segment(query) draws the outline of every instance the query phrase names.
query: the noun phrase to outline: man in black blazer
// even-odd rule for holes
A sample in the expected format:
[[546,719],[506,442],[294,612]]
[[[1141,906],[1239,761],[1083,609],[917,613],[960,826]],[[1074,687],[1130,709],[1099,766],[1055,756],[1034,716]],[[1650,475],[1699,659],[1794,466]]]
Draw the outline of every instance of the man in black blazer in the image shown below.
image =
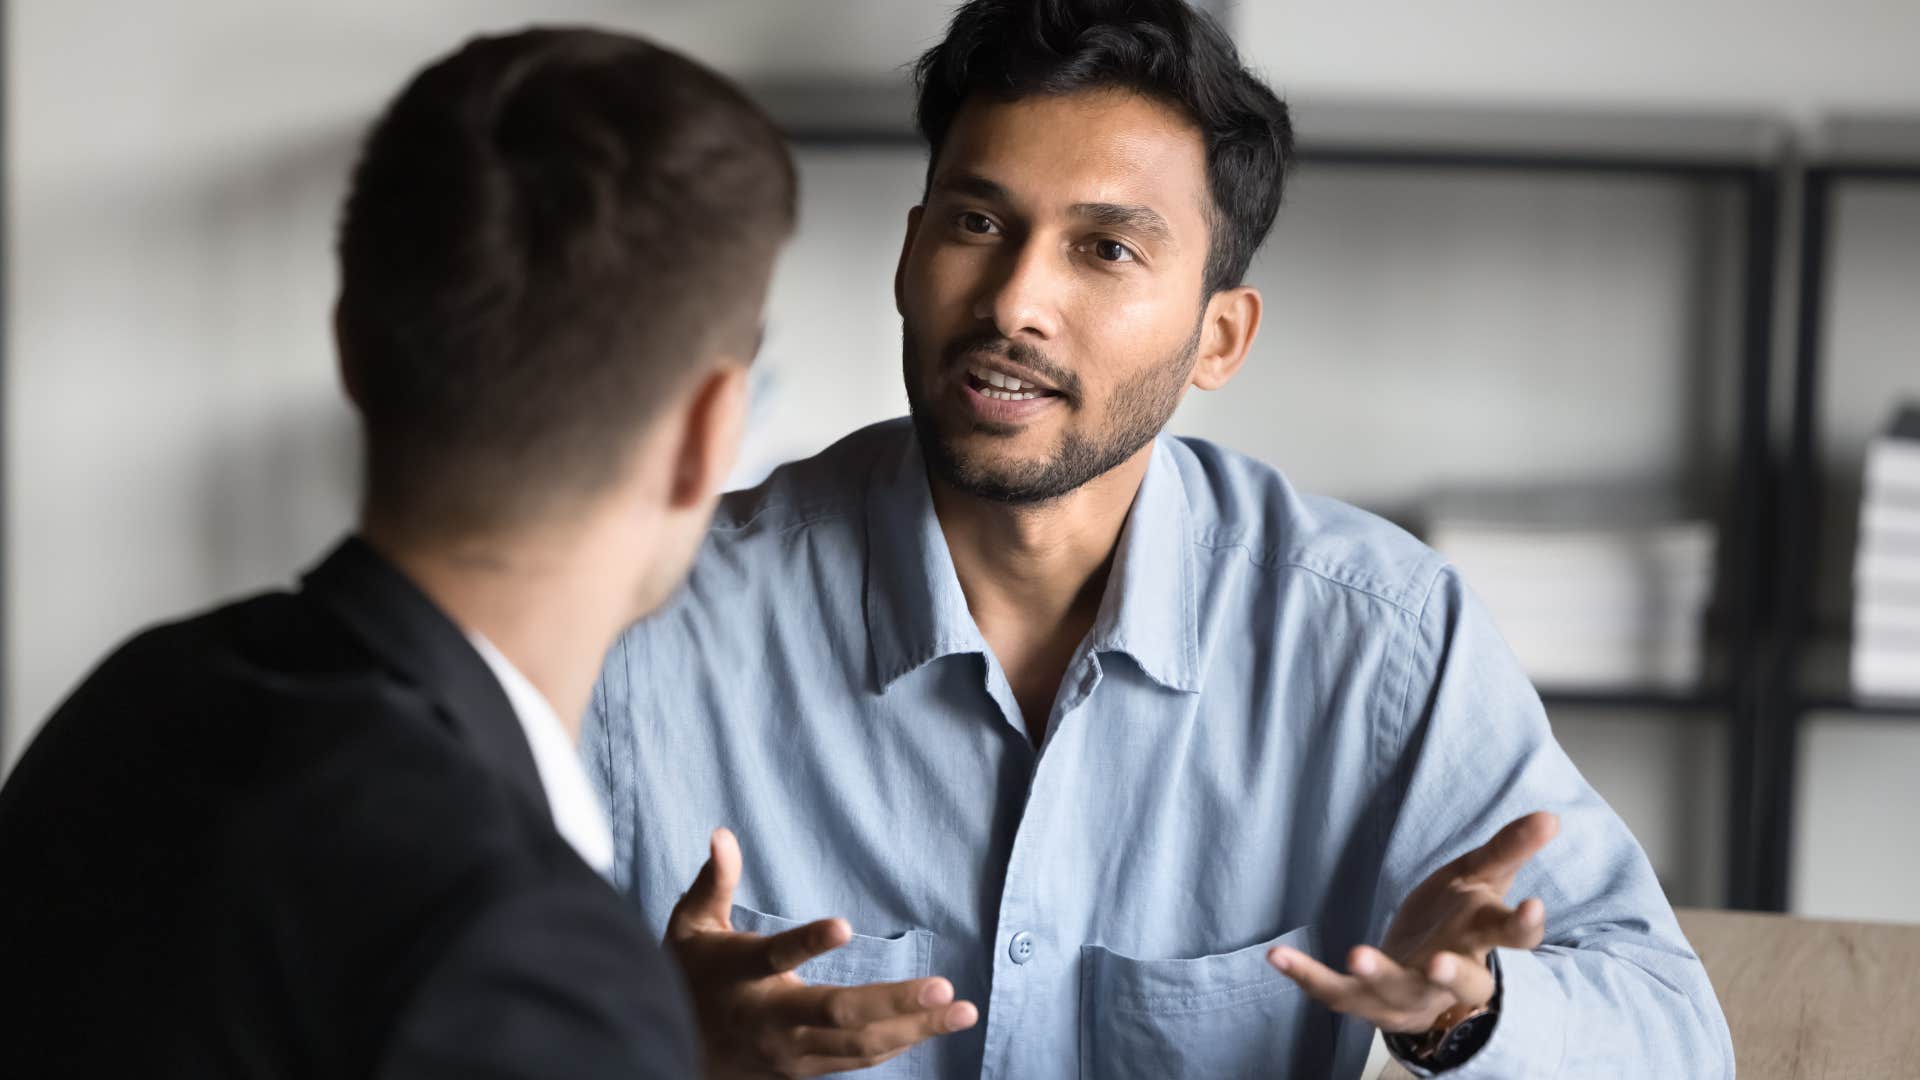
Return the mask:
[[289,593],[270,593],[141,634],[112,654],[51,717],[0,793],[0,1073],[8,1076],[679,1077],[698,1071],[691,1016],[678,977],[602,877],[613,841],[572,745],[603,654],[621,628],[662,601],[686,572],[736,448],[770,267],[794,222],[793,164],[772,124],[730,84],[678,55],[611,33],[539,30],[473,42],[416,77],[373,130],[353,179],[339,238],[343,287],[335,318],[345,384],[364,422],[367,475],[360,527]]

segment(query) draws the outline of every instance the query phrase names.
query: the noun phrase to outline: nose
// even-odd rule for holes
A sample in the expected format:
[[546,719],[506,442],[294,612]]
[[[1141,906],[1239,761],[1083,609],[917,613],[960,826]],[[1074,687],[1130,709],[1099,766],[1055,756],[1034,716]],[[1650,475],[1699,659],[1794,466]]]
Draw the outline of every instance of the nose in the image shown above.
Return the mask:
[[976,298],[973,313],[977,319],[992,322],[1000,336],[1015,341],[1021,336],[1046,340],[1056,337],[1059,331],[1059,313],[1058,292],[1061,287],[1060,270],[1047,244],[1029,238],[1026,242],[1008,247],[997,268],[999,273]]

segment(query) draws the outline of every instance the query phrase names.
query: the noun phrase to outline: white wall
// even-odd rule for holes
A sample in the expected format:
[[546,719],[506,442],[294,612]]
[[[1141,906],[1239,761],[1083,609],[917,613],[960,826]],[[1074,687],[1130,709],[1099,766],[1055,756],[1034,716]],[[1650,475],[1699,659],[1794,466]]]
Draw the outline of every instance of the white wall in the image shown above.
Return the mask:
[[1796,857],[1790,886],[1794,911],[1825,917],[1920,921],[1915,899],[1920,893],[1920,858],[1915,858],[1915,824],[1920,818],[1920,718],[1894,719],[1823,713],[1810,718],[1800,741],[1799,782],[1804,788],[1795,819],[1794,842]]
[[1833,109],[1912,109],[1920,100],[1920,66],[1913,62],[1915,42],[1920,42],[1920,4],[1905,0],[1425,0],[1242,0],[1234,6],[1245,53],[1288,93],[1431,98],[1510,103],[1782,110],[1802,117]]
[[[355,138],[379,106],[419,64],[476,30],[540,21],[588,21],[649,31],[741,76],[881,75],[937,36],[947,8],[940,0],[353,0],[327,5],[260,5],[225,0],[135,6],[94,0],[21,0],[8,6],[7,564],[4,768],[32,728],[105,649],[140,624],[289,577],[349,522],[354,473],[350,420],[334,388],[326,325],[334,285],[329,236]],[[1687,466],[1725,422],[1686,374],[1729,343],[1691,315],[1705,295],[1701,269],[1727,239],[1720,212],[1667,185],[1570,179],[1394,177],[1332,170],[1302,174],[1259,274],[1274,308],[1255,363],[1231,393],[1192,401],[1177,423],[1272,459],[1315,488],[1390,503],[1457,475],[1568,478],[1597,467],[1649,473]],[[1907,0],[1804,2],[1247,0],[1236,15],[1246,51],[1289,95],[1773,109],[1804,116],[1827,107],[1920,107],[1920,5]],[[854,425],[899,411],[897,326],[886,290],[903,214],[918,181],[913,154],[804,155],[803,230],[775,285],[765,368],[773,384],[757,464],[817,448]],[[1570,751],[1634,826],[1681,900],[1710,900],[1719,874],[1720,796],[1718,730],[1697,720],[1580,712],[1554,718]],[[1806,847],[1838,854],[1853,780],[1869,760],[1914,772],[1920,749],[1887,726],[1854,733],[1837,752],[1819,735],[1803,782]],[[1833,421],[1852,440],[1871,427],[1884,388],[1902,383],[1916,328],[1896,304],[1854,302],[1835,331],[1864,366],[1848,377],[1876,389]],[[1876,860],[1836,857],[1816,864],[1829,891],[1802,895],[1824,913],[1920,918],[1912,896],[1871,887],[1888,879]],[[1910,250],[1866,249],[1848,273],[1891,291]],[[1848,230],[1871,238],[1912,211],[1876,208],[1850,206]]]
[[919,199],[925,160],[917,151],[892,149],[802,150],[798,155],[802,181],[798,231],[778,270],[770,296],[765,340],[756,371],[756,407],[735,479],[741,487],[756,482],[776,465],[811,454],[861,425],[907,412],[900,372],[900,325],[892,301],[892,273],[904,236],[906,211]]
[[1630,712],[1571,708],[1552,711],[1554,735],[1598,792],[1614,807],[1645,849],[1655,871],[1671,899],[1680,904],[1715,905],[1723,892],[1727,867],[1728,789],[1725,763],[1729,751],[1725,719],[1710,712]]

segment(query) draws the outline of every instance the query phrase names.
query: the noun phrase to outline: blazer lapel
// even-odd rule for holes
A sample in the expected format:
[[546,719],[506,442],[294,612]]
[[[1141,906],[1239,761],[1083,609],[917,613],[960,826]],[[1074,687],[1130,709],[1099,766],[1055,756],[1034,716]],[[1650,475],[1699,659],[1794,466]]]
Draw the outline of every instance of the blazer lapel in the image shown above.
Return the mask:
[[501,685],[459,627],[413,582],[358,537],[349,537],[304,578],[305,594],[331,612],[395,675],[423,690],[438,706],[450,725],[501,778],[545,809],[547,800],[523,730]]

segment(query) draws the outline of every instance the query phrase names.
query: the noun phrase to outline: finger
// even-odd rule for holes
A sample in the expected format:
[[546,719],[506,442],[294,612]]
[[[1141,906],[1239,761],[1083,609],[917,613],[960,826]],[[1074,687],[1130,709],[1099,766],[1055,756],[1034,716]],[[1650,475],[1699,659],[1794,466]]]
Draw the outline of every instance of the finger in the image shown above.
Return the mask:
[[841,947],[851,939],[851,928],[845,920],[829,917],[757,941],[748,968],[742,974],[749,978],[761,978],[793,970],[809,960]]
[[1432,985],[1445,991],[1459,1002],[1471,1005],[1484,1004],[1491,999],[1495,988],[1493,976],[1487,967],[1472,959],[1457,953],[1443,951],[1434,954],[1425,964],[1425,976]]
[[769,995],[766,1005],[768,1020],[786,1025],[831,1028],[858,1028],[874,1022],[937,1009],[952,1002],[954,993],[951,983],[942,977],[857,986],[802,986]]
[[1444,943],[1448,949],[1482,958],[1494,948],[1502,947],[1529,950],[1537,947],[1544,938],[1545,910],[1542,902],[1534,897],[1514,909],[1501,904],[1487,903],[1473,913],[1464,932],[1452,941]]
[[1269,961],[1295,981],[1309,995],[1332,1010],[1362,1019],[1384,1031],[1395,1032],[1417,1031],[1431,1024],[1431,1017],[1441,1011],[1438,1003],[1423,1011],[1402,1008],[1382,1000],[1358,976],[1342,976],[1304,954],[1285,948],[1275,948],[1268,953]]
[[1509,884],[1517,871],[1554,837],[1559,827],[1559,818],[1550,812],[1538,811],[1519,818],[1505,826],[1485,844],[1461,857],[1456,867],[1462,875],[1503,883],[1501,891]]
[[1503,920],[1501,929],[1502,939],[1498,944],[1510,948],[1530,950],[1538,947],[1544,939],[1546,915],[1543,901],[1537,898],[1530,898],[1524,901]]
[[1363,989],[1389,1007],[1403,1011],[1421,1009],[1434,1005],[1436,996],[1441,992],[1426,979],[1424,972],[1407,969],[1376,949],[1366,946],[1357,946],[1349,953],[1348,969]]
[[732,898],[741,874],[741,856],[737,840],[729,829],[718,828],[710,835],[710,856],[687,891],[675,906],[668,921],[669,938],[682,937],[690,933],[731,930]]
[[1338,974],[1305,953],[1285,947],[1276,947],[1268,951],[1267,958],[1270,964],[1293,981],[1312,997],[1336,1011],[1351,1012],[1366,995],[1357,978]]
[[971,1003],[962,1001],[910,1015],[893,1017],[857,1027],[803,1028],[796,1033],[796,1044],[802,1055],[861,1060],[869,1066],[896,1055],[928,1039],[971,1028],[978,1020],[978,1011]]

